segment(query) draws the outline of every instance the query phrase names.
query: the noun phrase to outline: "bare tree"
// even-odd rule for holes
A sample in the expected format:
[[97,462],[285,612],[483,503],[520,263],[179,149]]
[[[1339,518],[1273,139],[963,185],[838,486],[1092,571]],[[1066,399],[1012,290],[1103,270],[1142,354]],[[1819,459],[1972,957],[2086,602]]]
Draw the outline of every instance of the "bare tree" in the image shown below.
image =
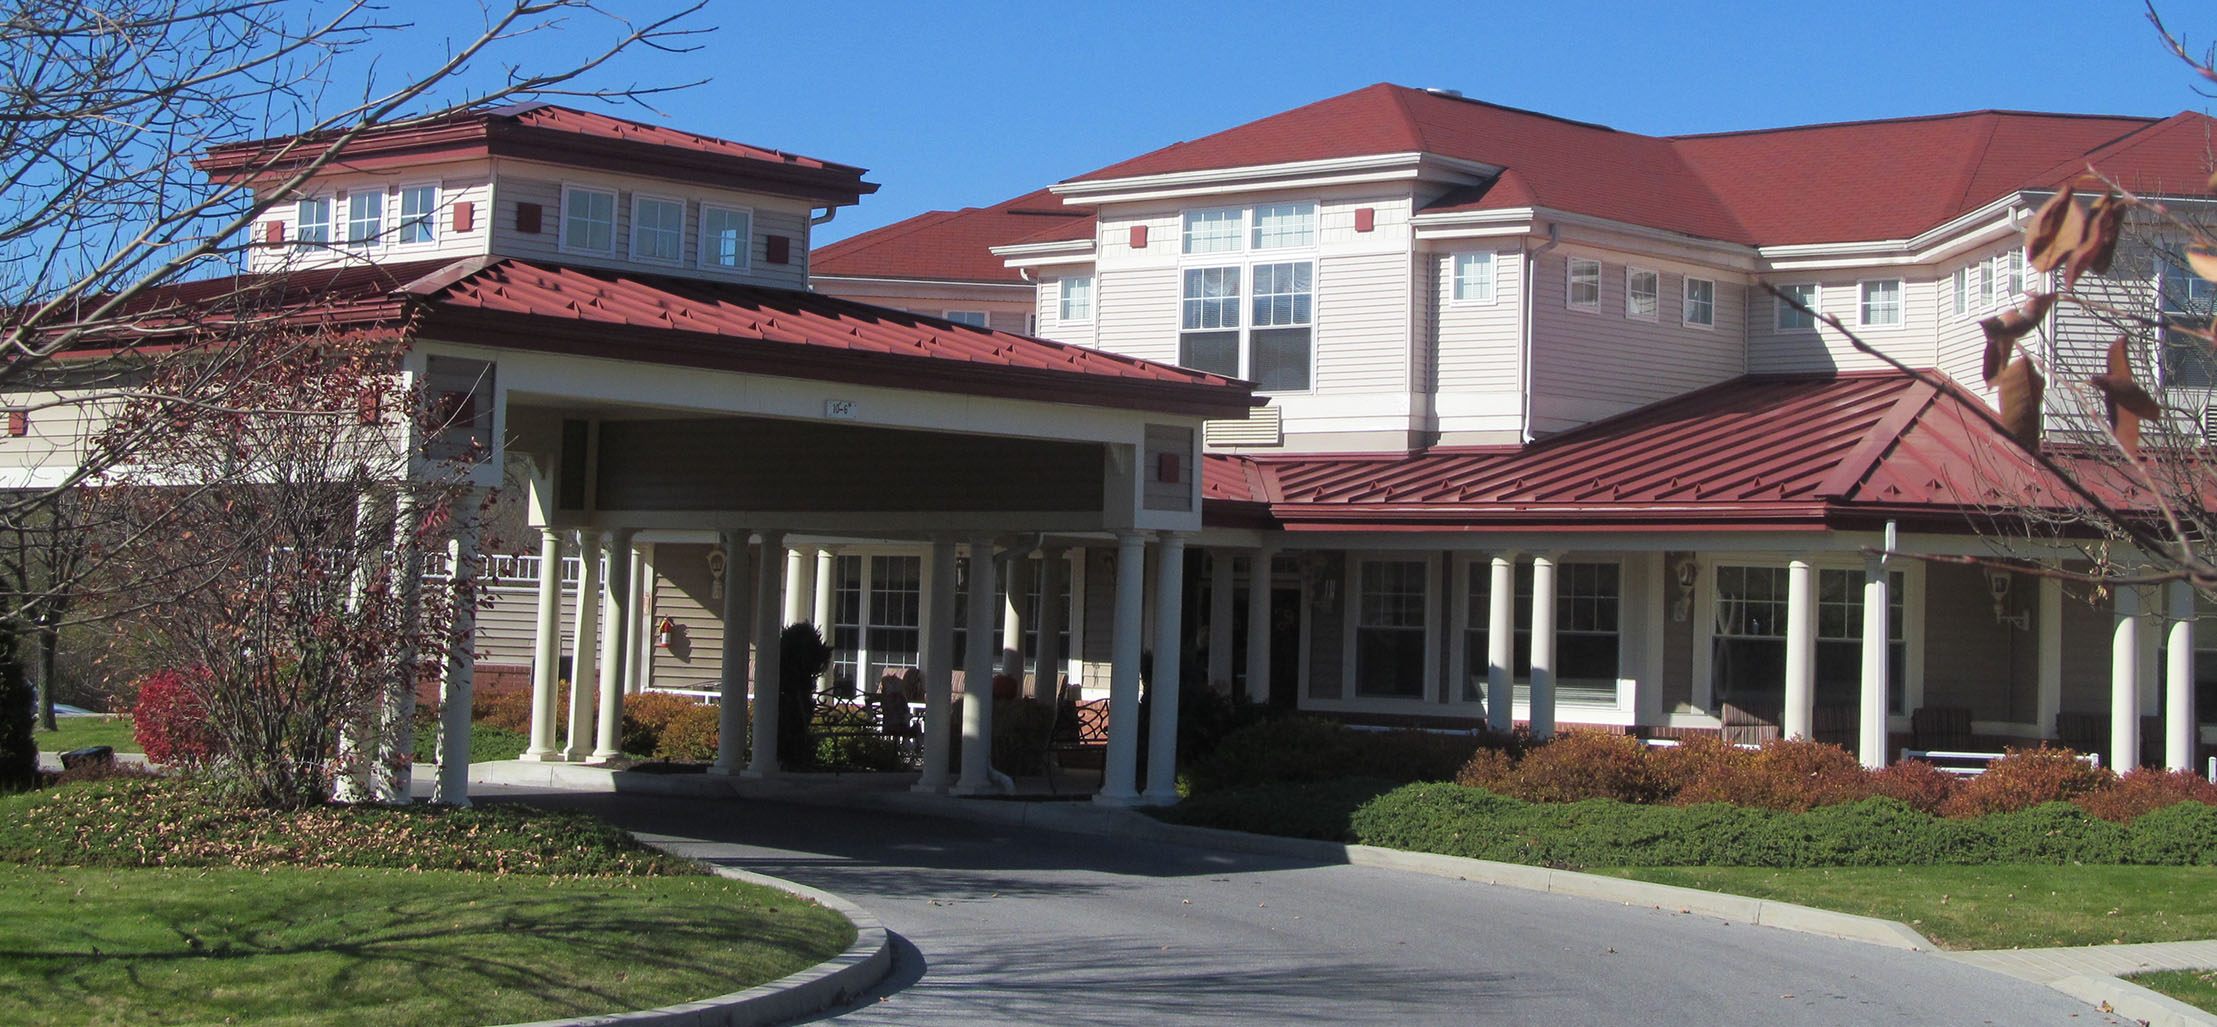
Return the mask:
[[[599,87],[586,80],[626,49],[684,50],[693,30],[677,27],[700,3],[674,0],[649,19],[633,21],[592,0],[485,0],[483,30],[470,39],[432,40],[367,0],[321,4],[255,0],[21,0],[0,23],[0,265],[0,389],[9,390],[18,416],[100,422],[125,406],[186,398],[202,414],[247,410],[232,390],[255,379],[242,347],[219,344],[252,332],[282,349],[317,345],[264,330],[318,300],[304,292],[176,290],[171,285],[235,271],[250,228],[271,206],[344,155],[364,133],[495,103],[564,96],[641,103],[668,85]],[[130,562],[131,534],[102,534],[67,518],[61,497],[133,465],[156,435],[109,432],[42,467],[20,468],[0,496],[0,539],[13,534],[25,556],[90,533],[105,540],[71,561],[16,561],[0,590],[0,791],[31,783],[36,766],[24,669],[23,634],[59,630],[67,618],[156,603],[145,576],[113,571]],[[597,48],[568,65],[546,68],[536,39],[563,29],[594,33]],[[252,141],[242,173],[211,182],[191,168],[196,154]],[[341,82],[350,67],[390,54],[426,54],[383,81]],[[121,602],[71,603],[87,580],[107,580]],[[162,396],[181,381],[162,370],[183,358],[193,388]]]

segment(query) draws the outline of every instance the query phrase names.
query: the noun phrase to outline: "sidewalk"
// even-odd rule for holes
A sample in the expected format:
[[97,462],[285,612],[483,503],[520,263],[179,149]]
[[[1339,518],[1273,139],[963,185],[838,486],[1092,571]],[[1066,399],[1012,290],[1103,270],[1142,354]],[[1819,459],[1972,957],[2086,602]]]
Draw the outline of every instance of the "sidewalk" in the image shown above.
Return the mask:
[[1017,779],[1017,795],[993,800],[911,792],[917,774],[790,774],[768,779],[617,772],[581,765],[507,762],[472,765],[471,782],[597,791],[706,797],[741,796],[807,804],[882,809],[1083,834],[1146,838],[1176,844],[1344,862],[1702,914],[1721,919],[1913,949],[2040,984],[2155,1027],[2217,1027],[2217,1016],[2116,978],[2123,975],[2162,969],[2217,969],[2217,940],[2043,949],[1954,952],[1940,950],[1905,924],[1801,906],[1540,867],[1166,824],[1129,808],[1098,805],[1084,797],[1097,781],[1062,774],[1052,796],[1043,778]]

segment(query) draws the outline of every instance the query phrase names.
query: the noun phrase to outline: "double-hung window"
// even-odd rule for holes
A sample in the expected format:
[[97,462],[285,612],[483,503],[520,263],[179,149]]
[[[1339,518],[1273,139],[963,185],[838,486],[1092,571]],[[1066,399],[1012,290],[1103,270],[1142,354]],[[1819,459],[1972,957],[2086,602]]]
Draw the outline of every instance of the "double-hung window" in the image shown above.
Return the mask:
[[1626,317],[1651,321],[1656,320],[1659,303],[1659,273],[1652,270],[1636,268],[1626,268]]
[[320,246],[329,244],[331,240],[331,201],[326,198],[306,198],[296,203],[295,239],[298,244]]
[[1569,257],[1567,261],[1566,302],[1571,309],[1599,310],[1602,266],[1600,261],[1587,258]]
[[751,212],[743,209],[704,203],[701,208],[700,247],[699,263],[704,267],[735,271],[747,270],[751,253]]
[[[1559,562],[1556,567],[1556,649],[1555,672],[1559,701],[1613,704],[1617,698],[1620,646],[1621,568],[1616,562]],[[1463,639],[1467,698],[1476,698],[1482,689],[1490,659],[1491,572],[1486,561],[1472,561],[1467,570],[1467,598]],[[1532,564],[1520,562],[1515,569],[1512,622],[1514,635],[1510,670],[1518,699],[1527,698],[1531,664],[1531,617],[1534,585]]]
[[1495,256],[1490,252],[1456,254],[1453,259],[1452,272],[1452,301],[1459,303],[1492,303],[1496,294],[1495,277]]
[[662,263],[678,263],[682,258],[682,245],[685,205],[680,199],[634,194],[632,213],[631,252],[633,259]]
[[1684,280],[1683,322],[1688,325],[1703,327],[1712,327],[1715,321],[1715,281],[1690,277]]
[[2217,359],[2207,339],[2198,334],[2209,326],[2217,297],[2217,286],[2193,272],[2182,251],[2174,247],[2158,250],[2155,263],[2157,307],[2166,325],[2161,332],[2161,353],[2163,385],[2168,388],[2217,389]]
[[1950,285],[1953,315],[1960,317],[1966,315],[1970,309],[1970,268],[1958,268],[1951,276]]
[[397,242],[402,245],[422,245],[436,242],[436,218],[438,206],[438,185],[419,185],[404,187],[400,193],[400,212],[397,230]]
[[1354,679],[1356,696],[1413,698],[1422,696],[1425,688],[1428,566],[1425,560],[1366,560],[1359,565],[1354,644]]
[[1898,279],[1863,281],[1859,286],[1858,324],[1867,327],[1896,327],[1903,323],[1902,281]]
[[1774,299],[1774,327],[1779,331],[1807,331],[1816,329],[1815,311],[1819,302],[1818,285],[1811,283],[1782,285],[1776,288],[1780,296]]
[[1194,255],[1247,252],[1258,255],[1315,245],[1316,203],[1294,202],[1238,208],[1187,211],[1182,218],[1181,251],[1188,256],[1181,274],[1179,362],[1186,367],[1253,381],[1264,391],[1304,391],[1310,388],[1314,324],[1315,261],[1304,259],[1259,259],[1246,262],[1193,260]]
[[1058,289],[1058,320],[1065,323],[1082,323],[1092,320],[1093,294],[1093,278],[1089,275],[1078,275],[1061,278]]
[[376,186],[350,193],[347,200],[346,244],[365,248],[378,243],[383,229],[383,193]]
[[566,251],[606,255],[614,252],[616,197],[615,191],[565,186],[562,199],[563,216],[559,246]]
[[[1783,704],[1790,572],[1782,566],[1717,566],[1711,673],[1717,699],[1768,716],[1777,715]],[[1855,570],[1816,569],[1816,704],[1835,706],[1854,705],[1859,694],[1862,667],[1863,573]],[[1896,714],[1905,713],[1906,645],[1904,641],[1904,575],[1898,571],[1888,572],[1888,650],[1889,708]]]

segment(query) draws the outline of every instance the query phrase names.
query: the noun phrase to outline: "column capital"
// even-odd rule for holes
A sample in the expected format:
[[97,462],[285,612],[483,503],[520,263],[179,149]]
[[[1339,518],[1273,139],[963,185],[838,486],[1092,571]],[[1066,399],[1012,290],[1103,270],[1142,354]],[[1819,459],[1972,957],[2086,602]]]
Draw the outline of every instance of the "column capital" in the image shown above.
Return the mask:
[[779,528],[764,528],[757,532],[765,546],[783,548],[786,530]]

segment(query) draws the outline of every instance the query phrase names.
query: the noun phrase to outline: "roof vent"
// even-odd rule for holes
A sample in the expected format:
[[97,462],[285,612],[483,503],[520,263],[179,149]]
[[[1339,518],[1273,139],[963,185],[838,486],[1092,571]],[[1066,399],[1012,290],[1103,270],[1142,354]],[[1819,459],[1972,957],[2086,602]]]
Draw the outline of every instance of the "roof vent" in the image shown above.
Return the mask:
[[1427,87],[1423,91],[1432,95],[1460,99],[1465,97],[1461,90],[1437,87]]
[[1212,448],[1238,446],[1278,446],[1283,445],[1282,410],[1274,405],[1250,409],[1247,419],[1226,419],[1204,421],[1204,446]]

